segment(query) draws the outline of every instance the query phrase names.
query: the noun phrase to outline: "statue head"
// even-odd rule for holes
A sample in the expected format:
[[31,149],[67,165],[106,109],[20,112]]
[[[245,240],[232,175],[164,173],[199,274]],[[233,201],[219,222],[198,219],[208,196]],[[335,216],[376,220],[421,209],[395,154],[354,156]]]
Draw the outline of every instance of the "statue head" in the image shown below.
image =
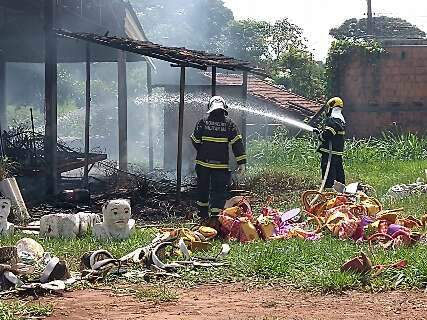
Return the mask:
[[7,222],[7,220],[10,214],[11,206],[11,202],[9,199],[5,198],[0,198],[0,224],[8,223]]
[[116,229],[128,228],[128,224],[131,216],[131,207],[129,201],[124,199],[119,199],[117,200],[111,200],[105,203],[102,209],[103,217],[103,224],[108,226],[109,228]]

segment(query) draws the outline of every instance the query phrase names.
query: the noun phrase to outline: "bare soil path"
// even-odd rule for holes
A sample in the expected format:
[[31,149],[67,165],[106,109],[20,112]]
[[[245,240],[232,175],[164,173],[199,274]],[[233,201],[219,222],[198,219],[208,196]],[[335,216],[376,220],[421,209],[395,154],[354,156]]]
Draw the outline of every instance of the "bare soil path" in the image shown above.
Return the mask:
[[54,314],[48,319],[55,320],[86,320],[90,319],[109,320],[147,319],[156,320],[164,319],[169,320],[238,319],[268,320],[287,319],[293,319],[297,320],[310,319],[340,320],[347,319],[373,319],[377,320],[384,319],[427,319],[427,294],[420,291],[398,291],[372,294],[359,292],[349,292],[343,295],[321,295],[301,292],[279,288],[248,289],[242,284],[234,285],[208,285],[186,290],[179,290],[179,299],[175,302],[160,303],[148,302],[142,302],[129,295],[118,295],[106,290],[85,290],[66,293],[60,298],[50,298],[42,299],[42,303],[52,303],[54,307]]

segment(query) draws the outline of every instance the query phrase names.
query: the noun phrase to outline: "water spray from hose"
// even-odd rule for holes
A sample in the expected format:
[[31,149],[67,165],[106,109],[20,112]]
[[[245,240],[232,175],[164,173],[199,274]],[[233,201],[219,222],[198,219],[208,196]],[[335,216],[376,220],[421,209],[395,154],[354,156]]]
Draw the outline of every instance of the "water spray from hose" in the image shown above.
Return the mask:
[[313,132],[314,128],[311,126],[305,123],[286,117],[267,112],[262,111],[235,104],[231,104],[228,106],[232,109],[238,110],[246,112],[276,120],[282,123],[285,123],[290,125],[301,129],[306,131]]

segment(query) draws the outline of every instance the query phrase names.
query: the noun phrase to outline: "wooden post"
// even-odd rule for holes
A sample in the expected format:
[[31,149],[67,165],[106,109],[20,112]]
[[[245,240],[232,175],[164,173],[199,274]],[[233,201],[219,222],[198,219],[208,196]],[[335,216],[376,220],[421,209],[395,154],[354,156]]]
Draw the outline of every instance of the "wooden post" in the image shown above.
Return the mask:
[[55,22],[56,0],[46,0],[44,3],[44,13],[45,53],[45,139],[44,143],[45,149],[45,158],[47,166],[47,193],[52,195],[57,193],[58,164],[57,161],[57,39],[54,32]]
[[181,200],[182,172],[182,161],[183,139],[183,134],[184,114],[185,92],[185,76],[186,71],[185,67],[181,67],[180,82],[180,99],[179,110],[178,133],[178,140],[177,163],[177,201],[180,202]]
[[152,94],[152,70],[150,65],[147,61],[146,68],[147,66],[147,90],[149,99],[148,106],[148,128],[149,150],[149,169],[151,172],[154,168],[154,151],[153,134],[153,130],[152,105],[152,100],[151,102]]
[[118,53],[118,119],[119,141],[119,169],[122,171],[127,172],[128,168],[127,139],[127,83],[126,76],[127,78],[126,65],[126,52],[120,50]]
[[2,51],[0,51],[0,131],[5,130],[7,130],[7,119],[6,100],[6,64],[4,55]]
[[264,124],[265,126],[264,131],[265,129],[264,134],[264,138],[267,139],[269,135],[269,120],[271,120],[267,117],[264,117]]
[[[243,73],[242,94],[242,102],[245,107],[246,107],[247,103],[248,87],[248,72],[246,71],[244,72]],[[246,112],[242,110],[242,137],[243,143],[246,147],[247,129],[246,131],[247,119]]]
[[217,71],[216,67],[213,66],[212,69],[212,96],[216,96],[216,92],[217,76]]
[[85,156],[84,179],[84,186],[87,188],[89,184],[89,163],[90,141],[90,119],[91,97],[91,61],[90,44],[86,43],[86,95],[85,130]]

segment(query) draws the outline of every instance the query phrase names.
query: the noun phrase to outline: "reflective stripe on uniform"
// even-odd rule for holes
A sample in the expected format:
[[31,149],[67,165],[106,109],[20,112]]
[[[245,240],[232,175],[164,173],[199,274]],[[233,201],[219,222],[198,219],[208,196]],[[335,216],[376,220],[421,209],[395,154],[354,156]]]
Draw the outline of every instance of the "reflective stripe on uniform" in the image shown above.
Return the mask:
[[230,141],[230,144],[234,144],[235,143],[239,140],[243,138],[242,137],[241,135],[237,135],[235,138]]
[[344,131],[338,131],[337,134],[340,135],[345,135],[346,132]]
[[197,139],[194,135],[193,133],[191,136],[191,139],[195,142],[193,143],[200,144],[201,142],[201,141]]
[[228,143],[228,138],[218,138],[214,137],[202,136],[202,141],[212,142],[221,143]]
[[209,205],[208,201],[207,203],[206,203],[198,201],[196,202],[197,206],[202,207],[208,207]]
[[215,208],[211,208],[210,211],[211,215],[215,216],[219,215],[219,214],[222,210],[223,209]]
[[216,169],[228,169],[229,167],[229,165],[227,164],[214,164],[205,162],[200,160],[196,160],[195,163],[199,165],[207,168]]
[[330,154],[328,153],[331,152],[332,155],[336,155],[341,156],[345,153],[343,152],[335,151],[331,150],[333,151],[328,151],[330,150],[324,148],[320,148],[319,151],[326,153]]
[[324,130],[328,130],[334,135],[338,134],[337,133],[334,128],[328,126],[324,128],[326,129]]
[[236,161],[239,161],[247,159],[247,156],[245,155],[241,155],[243,156],[236,157]]

